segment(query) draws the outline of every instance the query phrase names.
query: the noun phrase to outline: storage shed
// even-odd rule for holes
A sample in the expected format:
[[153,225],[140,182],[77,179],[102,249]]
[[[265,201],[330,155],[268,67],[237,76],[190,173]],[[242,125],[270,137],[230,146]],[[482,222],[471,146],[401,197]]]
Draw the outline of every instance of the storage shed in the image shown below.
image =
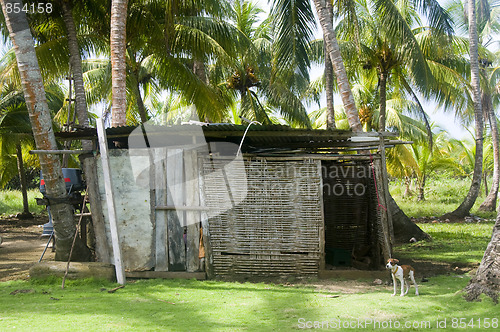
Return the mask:
[[[296,129],[278,125],[187,124],[174,126],[150,126],[107,128],[106,133],[109,150],[107,157],[97,153],[82,154],[89,191],[93,227],[96,238],[95,253],[99,261],[114,262],[101,158],[109,158],[120,245],[123,263],[129,276],[166,276],[170,273],[204,273],[209,278],[239,278],[290,276],[317,276],[321,271],[341,268],[378,269],[383,267],[383,261],[390,256],[392,227],[385,205],[387,180],[384,176],[384,148],[401,142],[388,139],[393,134],[365,133],[355,134],[349,131]],[[97,136],[94,128],[71,133],[59,133],[60,139],[92,139],[95,143]]]

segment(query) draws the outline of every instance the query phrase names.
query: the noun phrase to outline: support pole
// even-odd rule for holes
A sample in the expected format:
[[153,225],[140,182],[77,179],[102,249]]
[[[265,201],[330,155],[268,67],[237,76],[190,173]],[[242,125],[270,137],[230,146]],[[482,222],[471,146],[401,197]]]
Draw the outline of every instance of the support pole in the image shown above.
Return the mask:
[[107,207],[109,218],[114,262],[117,280],[118,283],[123,285],[126,283],[125,272],[123,267],[118,232],[116,212],[110,169],[108,152],[107,139],[102,118],[98,118],[97,121],[97,130],[102,164],[106,199]]
[[384,193],[383,198],[385,202],[387,218],[389,237],[391,252],[392,254],[392,246],[394,243],[394,231],[392,217],[392,211],[389,210],[390,192],[389,193],[388,178],[386,162],[385,147],[384,137],[383,137],[382,133],[379,133],[380,147],[379,147],[381,158],[380,157],[381,164],[382,186]]

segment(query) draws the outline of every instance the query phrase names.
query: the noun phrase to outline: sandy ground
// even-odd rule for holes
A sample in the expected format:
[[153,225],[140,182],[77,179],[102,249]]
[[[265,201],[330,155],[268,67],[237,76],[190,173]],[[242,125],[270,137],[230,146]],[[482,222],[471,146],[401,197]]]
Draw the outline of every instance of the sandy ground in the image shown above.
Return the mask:
[[[29,275],[29,268],[39,260],[47,243],[48,237],[41,237],[42,229],[40,226],[48,221],[48,217],[35,217],[37,218],[26,220],[20,220],[16,218],[5,218],[0,219],[0,237],[2,237],[2,242],[0,245],[0,282],[11,280],[24,279],[28,279]],[[54,254],[49,246],[42,260],[54,260]]]

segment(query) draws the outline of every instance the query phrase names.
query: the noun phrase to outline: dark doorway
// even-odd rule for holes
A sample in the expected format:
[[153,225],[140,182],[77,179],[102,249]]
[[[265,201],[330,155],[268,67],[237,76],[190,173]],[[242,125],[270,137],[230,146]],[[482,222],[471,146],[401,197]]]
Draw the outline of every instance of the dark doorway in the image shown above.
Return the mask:
[[326,268],[356,267],[362,269],[370,269],[378,265],[379,253],[377,235],[377,200],[373,178],[373,173],[369,162],[352,162],[322,161],[322,168],[325,232],[325,258]]

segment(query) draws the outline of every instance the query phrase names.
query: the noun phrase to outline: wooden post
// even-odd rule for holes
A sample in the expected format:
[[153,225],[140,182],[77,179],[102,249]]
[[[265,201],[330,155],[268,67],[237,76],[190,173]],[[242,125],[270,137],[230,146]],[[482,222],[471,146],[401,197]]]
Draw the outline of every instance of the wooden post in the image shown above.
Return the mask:
[[322,219],[319,223],[319,246],[320,254],[319,269],[320,271],[325,270],[325,220],[323,190],[323,183],[322,164],[320,160],[316,161],[318,168],[318,172],[320,180],[319,190],[318,188],[319,193],[320,207]]
[[[384,257],[384,261],[392,257],[392,251],[389,232],[388,222],[387,218],[388,214],[385,205],[381,206],[380,205],[376,208],[380,212],[381,220],[382,234],[383,238],[382,249]],[[385,193],[383,183],[383,181],[381,161],[375,159],[374,163],[376,182],[378,194],[377,200],[380,200],[379,204],[383,204],[385,200],[384,197]]]
[[[167,212],[167,229],[168,245],[169,267],[169,271],[185,271],[186,265],[186,254],[184,238],[184,211],[171,210]],[[183,149],[169,149],[167,152],[166,170],[167,178],[167,205],[183,206],[184,189],[183,154]]]
[[[199,255],[200,233],[200,212],[195,210],[187,210],[186,212],[186,220],[185,220],[187,228],[186,235],[186,272],[194,272],[199,270]],[[185,206],[198,206],[200,201],[199,197],[198,170],[197,154],[196,150],[185,150],[184,153],[185,185]]]
[[[215,276],[213,264],[213,254],[211,246],[210,234],[209,230],[208,215],[207,211],[201,211],[201,223],[203,238],[203,243],[205,250],[205,269],[208,279],[213,279]],[[203,170],[203,160],[199,160],[199,181],[200,203],[201,206],[206,206],[205,198]]]
[[98,118],[97,121],[97,130],[101,156],[106,197],[107,208],[109,217],[111,236],[114,260],[117,282],[122,285],[126,283],[125,272],[122,262],[120,245],[118,231],[116,212],[114,199],[112,182],[110,169],[107,143],[107,139],[102,118]]
[[392,213],[389,209],[388,205],[390,198],[390,194],[388,184],[388,179],[386,163],[385,146],[384,138],[382,134],[383,133],[379,133],[380,146],[381,162],[382,186],[384,193],[382,197],[385,202],[384,203],[386,208],[389,237],[391,249],[391,255],[392,253],[392,247],[394,239],[394,232],[392,218]]
[[[167,224],[167,212],[155,208],[155,257],[156,261],[155,266],[155,271],[168,271],[168,259]],[[154,150],[155,180],[155,196],[156,206],[167,204],[167,193],[166,170],[167,148],[158,148]]]
[[111,249],[109,246],[109,242],[106,235],[105,222],[99,190],[96,160],[94,155],[84,155],[80,155],[80,160],[83,166],[86,181],[88,188],[88,196],[92,213],[91,212],[92,221],[95,237],[95,250],[98,262],[111,263]]

